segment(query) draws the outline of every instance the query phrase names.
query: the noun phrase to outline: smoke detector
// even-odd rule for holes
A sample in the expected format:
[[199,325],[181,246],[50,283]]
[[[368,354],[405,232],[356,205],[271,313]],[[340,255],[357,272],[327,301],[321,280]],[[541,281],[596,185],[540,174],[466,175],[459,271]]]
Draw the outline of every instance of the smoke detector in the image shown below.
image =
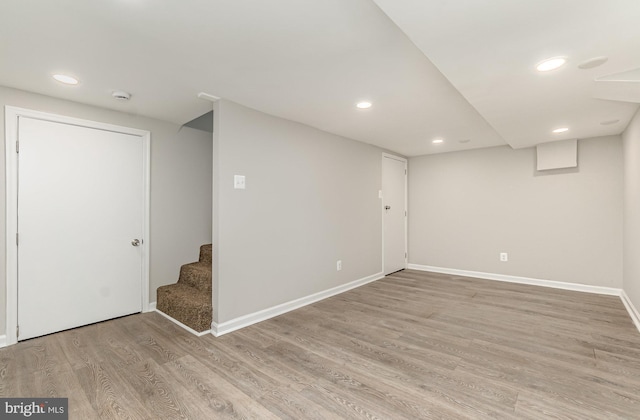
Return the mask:
[[121,91],[114,91],[112,94],[112,95],[115,99],[123,101],[127,101],[130,100],[131,96],[131,94],[127,92]]

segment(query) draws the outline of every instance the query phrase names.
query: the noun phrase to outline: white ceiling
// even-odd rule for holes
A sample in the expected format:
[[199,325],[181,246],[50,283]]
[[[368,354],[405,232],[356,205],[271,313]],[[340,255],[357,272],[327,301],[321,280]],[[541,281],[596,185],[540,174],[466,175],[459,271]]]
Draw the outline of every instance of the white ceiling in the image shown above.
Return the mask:
[[[640,0],[374,0],[429,58],[458,90],[513,148],[519,148],[559,139],[582,138],[622,133],[638,106],[640,99],[640,79],[630,80],[619,86],[597,86],[595,79],[605,75],[640,68]],[[546,73],[535,71],[536,64],[553,56],[566,56],[568,61],[562,68]],[[578,64],[598,56],[608,56],[608,61],[604,65],[590,69],[579,69]],[[615,90],[636,90],[635,98],[614,94]],[[569,126],[569,131],[561,135],[552,134],[552,129]],[[634,102],[614,102],[598,98],[626,99]],[[620,123],[604,126],[599,123],[619,119]]]
[[[0,0],[0,85],[156,118],[182,124],[211,110],[211,104],[196,97],[202,91],[269,113],[410,156],[507,144],[518,148],[552,140],[622,133],[640,101],[637,74],[631,71],[640,67],[640,2],[636,0],[429,0],[177,0]],[[541,59],[562,54],[570,59],[565,67],[547,74],[538,74],[533,68]],[[588,70],[577,70],[577,63],[602,54],[610,58],[603,66]],[[76,87],[63,86],[49,76],[55,72],[76,75],[82,82]],[[126,90],[133,95],[129,102],[118,102],[110,96],[113,90]],[[562,136],[550,135],[550,130],[562,124],[572,129]],[[357,110],[354,104],[363,99],[374,103],[370,110]],[[600,122],[619,118],[619,123],[603,126]],[[432,145],[432,138],[446,139],[442,145]]]

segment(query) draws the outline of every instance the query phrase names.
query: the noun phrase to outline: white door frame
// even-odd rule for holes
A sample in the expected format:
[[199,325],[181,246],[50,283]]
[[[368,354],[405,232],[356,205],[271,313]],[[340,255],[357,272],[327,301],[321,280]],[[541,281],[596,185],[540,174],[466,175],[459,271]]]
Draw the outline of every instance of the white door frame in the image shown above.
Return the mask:
[[25,117],[54,122],[132,135],[141,137],[143,144],[143,169],[144,201],[143,242],[141,248],[143,258],[142,269],[142,311],[146,313],[149,309],[149,240],[150,180],[150,132],[142,130],[47,113],[14,107],[5,106],[5,154],[6,176],[6,300],[6,345],[17,344],[18,297],[17,293],[18,279],[18,248],[17,244],[18,216],[18,155],[17,151],[18,131],[18,117]]
[[[405,166],[404,189],[404,209],[405,213],[404,224],[404,239],[405,261],[405,269],[407,268],[408,258],[408,180],[408,159],[395,155],[383,152],[382,157],[381,186],[382,184],[382,178],[384,175],[383,171],[384,165],[384,159],[388,158],[403,162]],[[381,200],[380,208],[382,216],[382,273],[385,274],[385,243],[384,226],[385,228],[384,219],[385,212],[384,209],[384,197],[380,196]],[[383,190],[380,191],[384,194]]]

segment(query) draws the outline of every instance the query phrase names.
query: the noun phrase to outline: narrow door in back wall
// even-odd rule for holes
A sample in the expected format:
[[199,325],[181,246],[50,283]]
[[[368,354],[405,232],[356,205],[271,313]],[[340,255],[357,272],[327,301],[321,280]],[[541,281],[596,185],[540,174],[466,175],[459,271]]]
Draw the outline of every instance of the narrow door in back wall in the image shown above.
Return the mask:
[[20,116],[18,122],[19,151],[18,156],[18,341],[142,311],[143,259],[140,244],[143,232],[144,211],[143,141],[140,136]]
[[406,175],[407,161],[402,158],[384,154],[382,161],[383,214],[384,254],[384,274],[386,275],[406,268]]

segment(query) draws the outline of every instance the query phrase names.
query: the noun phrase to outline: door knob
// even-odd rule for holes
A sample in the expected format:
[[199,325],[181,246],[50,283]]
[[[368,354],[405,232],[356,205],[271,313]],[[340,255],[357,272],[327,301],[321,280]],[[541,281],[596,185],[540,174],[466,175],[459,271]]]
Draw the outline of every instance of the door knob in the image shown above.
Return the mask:
[[140,245],[140,243],[141,243],[139,239],[135,239],[131,242],[132,246],[136,247]]
[[390,210],[391,207],[387,205],[385,206],[385,210]]

